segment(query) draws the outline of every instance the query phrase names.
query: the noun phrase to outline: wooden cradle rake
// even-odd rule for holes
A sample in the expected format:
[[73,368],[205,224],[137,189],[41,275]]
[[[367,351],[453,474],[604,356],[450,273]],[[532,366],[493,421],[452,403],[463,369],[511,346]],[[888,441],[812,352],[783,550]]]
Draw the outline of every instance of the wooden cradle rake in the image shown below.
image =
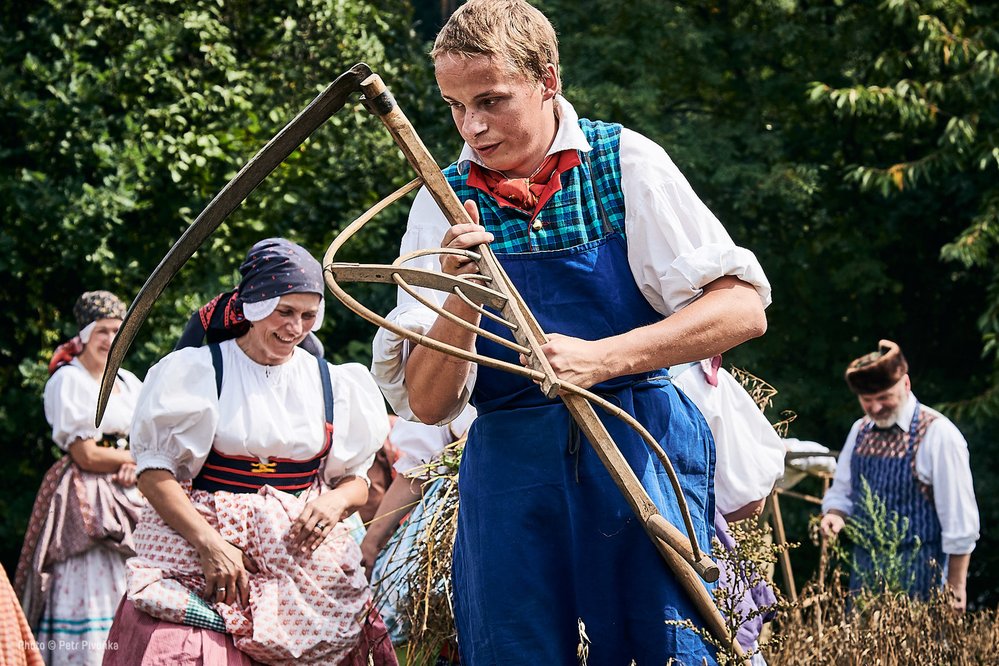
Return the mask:
[[[354,92],[362,92],[364,107],[379,117],[419,176],[374,206],[335,237],[323,259],[326,284],[343,304],[366,320],[430,349],[532,379],[549,398],[559,397],[591,444],[664,560],[694,602],[714,638],[745,660],[745,655],[727,628],[727,623],[699,578],[712,583],[718,579],[719,568],[698,546],[686,501],[669,457],[651,434],[632,416],[601,397],[578,386],[558,379],[540,348],[548,340],[487,244],[473,251],[448,249],[423,250],[399,258],[391,265],[335,263],[336,252],[378,213],[422,184],[427,188],[451,225],[471,221],[438,166],[378,75],[361,62],[342,74],[264,146],[214,198],[164,257],[136,296],[111,347],[99,397],[96,424],[102,419],[118,368],[157,297],[206,239],[288,155],[343,106]],[[526,368],[455,347],[401,327],[362,305],[342,288],[341,283],[368,282],[395,284],[442,317],[526,356]],[[686,536],[661,515],[594,410],[594,405],[631,426],[665,467],[686,529]],[[443,310],[415,290],[416,286],[453,293],[485,316],[509,328],[516,342],[510,342]],[[447,253],[461,255],[477,263],[480,274],[458,277],[404,266],[415,257]]]

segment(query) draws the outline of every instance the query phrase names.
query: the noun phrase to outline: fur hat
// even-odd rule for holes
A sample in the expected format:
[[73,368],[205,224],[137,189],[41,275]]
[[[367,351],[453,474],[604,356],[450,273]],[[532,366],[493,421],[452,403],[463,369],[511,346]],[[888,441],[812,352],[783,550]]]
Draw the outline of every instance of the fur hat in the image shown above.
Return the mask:
[[897,343],[885,339],[879,341],[879,350],[865,355],[852,361],[848,366],[845,373],[845,379],[849,387],[855,394],[862,395],[874,394],[887,390],[899,382],[908,371],[908,365]]

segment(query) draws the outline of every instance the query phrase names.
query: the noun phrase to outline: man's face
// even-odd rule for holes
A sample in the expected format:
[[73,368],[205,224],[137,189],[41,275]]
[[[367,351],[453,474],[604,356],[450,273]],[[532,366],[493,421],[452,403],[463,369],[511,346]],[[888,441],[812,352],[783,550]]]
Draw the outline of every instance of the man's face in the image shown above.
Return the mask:
[[436,78],[443,98],[450,106],[454,122],[462,138],[479,154],[485,165],[510,177],[529,177],[541,163],[554,138],[557,127],[552,101],[558,89],[554,66],[550,66],[549,75],[541,82],[534,82],[524,76],[511,73],[501,60],[493,56],[478,56],[466,58],[445,54],[437,58],[435,65]]
[[906,374],[897,384],[886,390],[875,394],[863,394],[858,396],[860,404],[865,413],[873,420],[878,427],[885,428],[889,427],[896,423],[899,413],[907,401],[910,388],[910,380]]

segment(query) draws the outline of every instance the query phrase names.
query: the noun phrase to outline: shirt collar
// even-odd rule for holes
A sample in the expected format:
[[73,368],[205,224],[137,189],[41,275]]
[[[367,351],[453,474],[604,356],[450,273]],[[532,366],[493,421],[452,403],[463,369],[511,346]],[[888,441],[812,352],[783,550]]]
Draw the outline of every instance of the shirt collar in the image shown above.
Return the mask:
[[906,403],[899,413],[896,423],[903,431],[908,432],[910,429],[912,420],[914,416],[915,410],[918,402],[914,394],[910,390]]
[[[592,148],[578,123],[579,118],[571,104],[562,95],[555,95],[555,110],[559,119],[558,128],[554,141],[545,156],[566,150],[576,150],[588,153]],[[488,169],[474,149],[465,142],[458,159],[458,170],[461,175],[467,173],[470,163],[474,162]]]

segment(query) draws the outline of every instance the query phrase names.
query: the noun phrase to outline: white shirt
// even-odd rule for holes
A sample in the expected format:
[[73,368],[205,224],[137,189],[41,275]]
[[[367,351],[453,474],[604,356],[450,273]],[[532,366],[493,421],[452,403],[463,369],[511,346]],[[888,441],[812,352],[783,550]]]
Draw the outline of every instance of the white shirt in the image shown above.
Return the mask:
[[688,369],[679,373],[673,380],[674,384],[693,401],[704,417],[712,433],[716,445],[715,496],[717,509],[724,515],[768,496],[784,472],[785,447],[780,437],[746,390],[723,368],[718,369],[717,386],[710,385],[701,364],[695,363]]
[[100,385],[100,381],[92,376],[77,357],[67,364],[73,367],[60,367],[50,378],[45,386],[43,399],[46,418],[52,428],[52,440],[64,451],[77,439],[101,440],[105,434],[129,434],[131,420],[142,385],[141,381],[129,371],[121,369],[116,380],[117,392],[112,392],[100,428],[94,425]]
[[[920,409],[937,417],[929,426],[915,456],[915,472],[921,482],[932,486],[934,503],[942,531],[942,549],[945,554],[966,554],[972,552],[979,537],[979,515],[972,480],[967,442],[955,425],[940,413],[924,405],[920,405]],[[834,509],[850,516],[853,506],[853,489],[851,481],[851,458],[863,417],[853,424],[838,460],[834,481],[823,499],[822,514]],[[908,400],[898,416],[897,424],[904,432],[909,433],[917,402],[916,397],[910,392]]]
[[[223,360],[223,379],[220,397],[217,393],[215,375],[209,347],[179,349],[165,357],[150,369],[136,408],[131,442],[139,473],[146,469],[169,469],[180,481],[196,477],[213,446],[222,454],[258,457],[263,463],[274,457],[305,461],[321,453],[325,440],[325,408],[316,358],[297,346],[291,359],[281,365],[263,366],[250,359],[233,339],[220,344]],[[366,473],[390,429],[383,400],[367,369],[359,364],[329,365],[334,403],[334,430],[331,449],[324,464],[323,478],[329,484],[348,474],[366,478]]]
[[[722,225],[700,200],[664,150],[649,139],[625,128],[620,135],[621,184],[626,208],[625,219],[629,266],[641,293],[657,312],[668,317],[700,296],[704,286],[723,276],[735,276],[755,287],[765,307],[771,302],[769,283],[753,252],[735,245]],[[413,421],[404,379],[409,342],[392,332],[380,328],[373,343],[372,372],[396,413]],[[438,248],[449,224],[425,188],[420,190],[411,209],[407,230],[402,240],[400,256],[419,249]],[[591,151],[572,105],[558,95],[555,105],[561,122],[549,154],[568,149]],[[417,333],[427,333],[437,316],[400,289],[397,306],[387,319]],[[411,267],[440,271],[438,257],[426,256],[406,264]],[[469,161],[482,162],[466,143],[459,158],[459,169],[467,170]],[[420,294],[441,305],[446,295],[431,290],[420,290]],[[474,365],[462,396],[465,404],[474,386],[476,374]],[[463,404],[444,420],[456,418]]]
[[465,435],[476,415],[475,408],[468,404],[458,417],[446,425],[433,426],[398,418],[389,434],[389,440],[401,454],[393,468],[405,476],[419,476],[434,459],[438,457],[445,448]]

